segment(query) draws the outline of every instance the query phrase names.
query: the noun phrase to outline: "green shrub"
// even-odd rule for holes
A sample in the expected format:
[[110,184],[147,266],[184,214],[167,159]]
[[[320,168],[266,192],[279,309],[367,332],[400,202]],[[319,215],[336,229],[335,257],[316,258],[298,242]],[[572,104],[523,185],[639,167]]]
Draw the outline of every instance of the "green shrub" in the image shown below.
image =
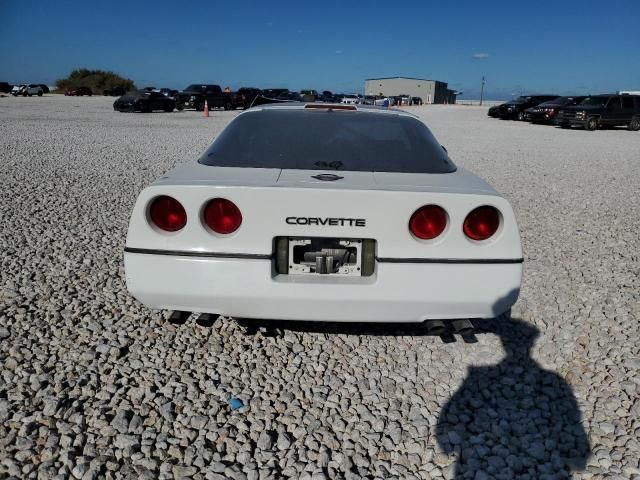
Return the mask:
[[56,80],[56,90],[61,93],[65,92],[67,89],[85,86],[90,88],[94,94],[102,94],[103,91],[117,87],[123,87],[128,91],[135,90],[135,85],[133,81],[110,71],[82,69],[73,70],[67,78]]

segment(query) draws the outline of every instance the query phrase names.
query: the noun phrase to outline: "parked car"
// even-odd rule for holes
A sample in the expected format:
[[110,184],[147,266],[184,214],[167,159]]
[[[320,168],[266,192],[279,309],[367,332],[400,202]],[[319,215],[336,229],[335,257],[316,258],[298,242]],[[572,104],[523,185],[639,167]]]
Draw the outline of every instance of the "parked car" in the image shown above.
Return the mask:
[[131,92],[121,97],[114,102],[113,106],[114,110],[121,112],[140,112],[147,113],[160,110],[160,111],[171,112],[176,108],[176,102],[171,98],[167,97],[161,93],[157,92],[152,92],[141,90],[136,92]]
[[525,119],[525,110],[528,108],[539,105],[541,103],[558,98],[558,95],[532,95],[528,96],[521,96],[514,100],[503,104],[499,106],[499,116],[503,119],[519,120],[521,121]]
[[234,99],[234,106],[240,107],[246,109],[250,107],[253,103],[256,97],[262,95],[262,91],[257,88],[245,87],[241,87],[235,92]]
[[302,96],[297,92],[286,91],[279,94],[276,98],[279,100],[285,101],[302,102]]
[[565,96],[544,102],[534,107],[531,107],[525,110],[525,120],[537,123],[554,123],[560,108],[572,106],[576,105],[586,98],[585,96]]
[[233,98],[231,93],[223,92],[220,86],[215,84],[192,84],[182,91],[177,93],[174,98],[178,107],[191,108],[200,111],[204,110],[205,102],[206,101],[209,109],[218,108],[223,108],[227,110],[233,109]]
[[410,102],[411,105],[423,105],[423,101],[421,97],[411,97]]
[[151,90],[157,93],[160,93],[167,97],[174,98],[175,96],[178,92],[178,90],[167,88],[158,88],[153,90]]
[[578,105],[559,109],[557,124],[563,128],[569,128],[573,126],[578,126],[588,130],[594,130],[603,127],[626,126],[629,130],[636,131],[640,130],[640,95],[614,94],[588,96]]
[[68,89],[65,93],[66,96],[92,96],[93,94],[92,90],[88,87],[84,86],[80,86],[80,87]]
[[12,88],[11,93],[14,96],[34,96],[32,95],[43,96],[43,91],[39,85],[31,84],[29,85],[17,85]]
[[119,86],[108,89],[107,89],[103,91],[103,95],[108,96],[122,96],[126,94],[127,92],[126,88]]
[[46,94],[50,93],[50,91],[49,87],[45,84],[35,84],[33,85],[39,86],[42,90],[44,94]]
[[127,287],[131,295],[150,308],[173,310],[174,320],[186,319],[193,311],[239,318],[360,322],[425,322],[429,331],[445,329],[444,318],[458,333],[460,323],[471,329],[469,318],[497,318],[516,302],[521,283],[523,255],[515,214],[508,201],[479,177],[455,165],[422,120],[401,112],[341,105],[342,113],[335,114],[335,104],[309,103],[294,106],[280,104],[238,114],[196,162],[179,165],[141,192],[132,211],[124,251]]
[[488,110],[487,115],[493,118],[497,118],[500,116],[500,112],[499,111],[500,105],[493,105],[495,106],[491,106]]
[[11,93],[13,87],[14,86],[6,82],[0,82],[0,93]]

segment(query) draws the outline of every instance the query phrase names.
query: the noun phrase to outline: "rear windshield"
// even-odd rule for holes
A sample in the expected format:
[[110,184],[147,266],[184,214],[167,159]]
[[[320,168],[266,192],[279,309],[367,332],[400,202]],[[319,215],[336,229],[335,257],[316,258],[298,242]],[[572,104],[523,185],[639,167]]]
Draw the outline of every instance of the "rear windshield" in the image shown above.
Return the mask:
[[455,171],[456,167],[425,125],[413,118],[391,114],[344,111],[272,109],[243,114],[230,123],[199,160],[202,164],[214,166],[231,167],[388,172],[427,173],[447,173]]

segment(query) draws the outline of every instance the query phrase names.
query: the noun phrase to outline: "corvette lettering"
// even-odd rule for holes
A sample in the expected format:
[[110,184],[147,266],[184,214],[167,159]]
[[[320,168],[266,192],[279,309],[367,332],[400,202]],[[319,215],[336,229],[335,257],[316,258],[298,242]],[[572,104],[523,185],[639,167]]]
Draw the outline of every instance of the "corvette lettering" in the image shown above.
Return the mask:
[[324,217],[286,217],[286,223],[292,225],[298,225],[341,226],[362,227],[366,227],[366,219],[346,218]]

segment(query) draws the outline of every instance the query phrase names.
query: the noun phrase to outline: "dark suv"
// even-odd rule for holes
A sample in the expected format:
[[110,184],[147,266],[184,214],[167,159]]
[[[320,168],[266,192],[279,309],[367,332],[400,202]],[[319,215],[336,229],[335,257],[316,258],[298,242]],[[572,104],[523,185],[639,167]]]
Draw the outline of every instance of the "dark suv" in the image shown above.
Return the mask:
[[563,128],[569,128],[573,126],[579,126],[587,130],[595,130],[601,127],[626,126],[630,130],[636,131],[640,130],[640,96],[624,94],[607,94],[586,97],[579,105],[561,109],[558,115],[557,124]]
[[233,107],[233,98],[231,94],[227,92],[223,92],[219,85],[211,84],[192,84],[180,92],[175,95],[176,106],[178,109],[187,108],[192,108],[196,110],[203,111],[206,102],[209,110],[215,108],[223,108],[230,111]]
[[565,97],[560,97],[540,104],[534,107],[529,108],[525,110],[525,120],[535,123],[554,123],[558,113],[561,108],[577,105],[583,101],[586,97],[584,96],[567,96]]
[[531,107],[537,106],[541,103],[558,98],[558,95],[532,95],[528,96],[521,96],[514,100],[500,105],[498,109],[499,117],[505,119],[519,120],[521,121],[525,119],[525,110]]

